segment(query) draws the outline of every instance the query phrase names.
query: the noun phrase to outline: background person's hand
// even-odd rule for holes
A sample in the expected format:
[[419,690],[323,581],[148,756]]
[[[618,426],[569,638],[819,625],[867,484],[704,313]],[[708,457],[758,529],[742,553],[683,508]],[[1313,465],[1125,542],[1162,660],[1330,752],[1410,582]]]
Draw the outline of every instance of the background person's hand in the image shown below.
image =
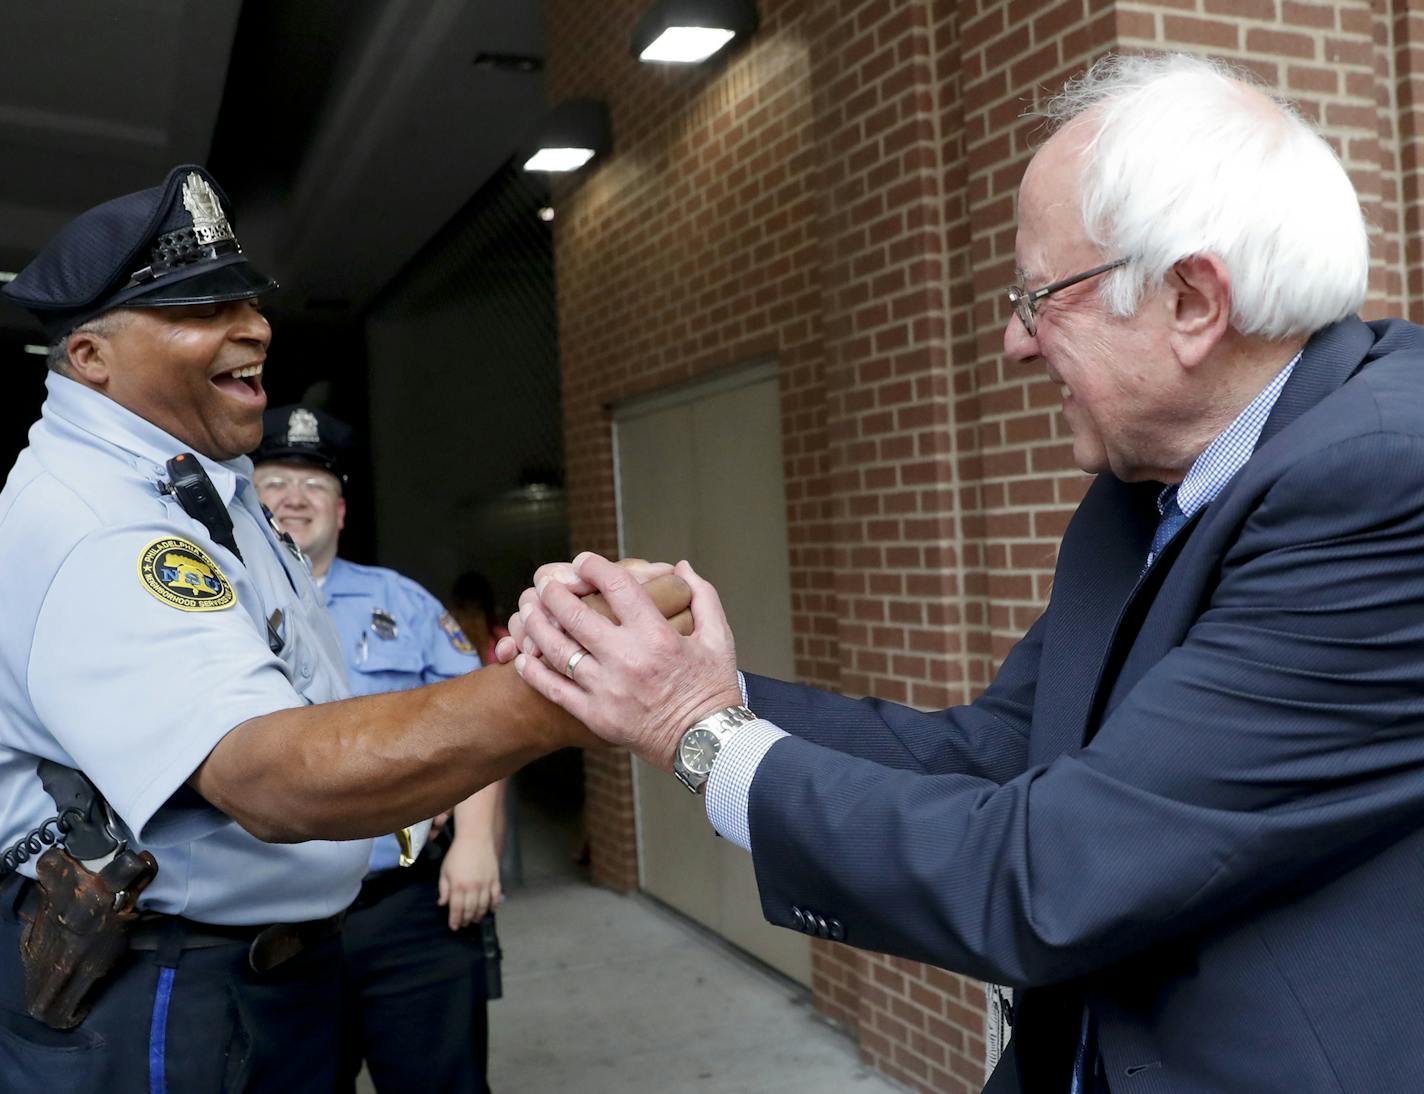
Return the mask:
[[457,832],[441,862],[438,884],[439,896],[438,905],[449,909],[448,922],[450,930],[455,931],[476,922],[503,900],[499,869],[499,856],[491,840],[476,833],[462,836]]
[[[657,766],[670,771],[676,745],[686,728],[703,716],[741,703],[733,637],[714,587],[699,577],[687,562],[679,562],[674,572],[692,589],[692,631],[685,637],[669,623],[632,574],[596,554],[582,554],[574,563],[578,576],[600,592],[620,622],[615,623],[595,612],[562,581],[547,581],[538,599],[522,606],[526,639],[542,652],[542,659],[523,651],[515,660],[516,671],[539,693],[565,709],[601,738],[630,750]],[[581,649],[586,650],[571,679],[564,672],[570,658]]]

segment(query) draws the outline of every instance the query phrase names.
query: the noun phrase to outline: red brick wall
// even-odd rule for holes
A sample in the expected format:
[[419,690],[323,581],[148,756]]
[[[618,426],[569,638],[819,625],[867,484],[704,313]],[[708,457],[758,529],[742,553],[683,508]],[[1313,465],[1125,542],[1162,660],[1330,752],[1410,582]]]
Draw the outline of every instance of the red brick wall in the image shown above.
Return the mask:
[[[1037,371],[1002,360],[1003,289],[1013,278],[1014,192],[1039,135],[1024,109],[1107,50],[1169,46],[1227,56],[1297,97],[1341,151],[1371,218],[1375,254],[1370,311],[1419,313],[1424,295],[1419,230],[1424,20],[1418,0],[803,0],[761,0],[761,31],[729,56],[692,69],[640,65],[628,54],[629,33],[646,0],[546,0],[548,98],[594,95],[610,104],[617,147],[610,159],[560,189],[556,241],[572,544],[612,551],[617,544],[607,403],[770,353],[779,359],[797,676],[817,685],[935,708],[973,698],[1046,599],[1058,538],[1087,482],[1073,467],[1056,391]],[[942,970],[817,942],[812,965],[816,1005],[858,1037],[864,1058],[917,1090],[977,1090],[982,1073],[982,986]],[[624,754],[588,755],[588,817],[597,881],[625,889],[637,885],[631,778]]]
[[[823,389],[817,212],[807,48],[799,30],[799,4],[786,13],[767,9],[755,47],[707,70],[641,65],[629,55],[628,41],[643,0],[610,0],[596,5],[561,0],[547,5],[549,98],[593,93],[609,102],[618,152],[610,161],[559,199],[555,233],[572,544],[612,552],[617,540],[607,402],[771,353],[782,365],[782,404],[797,675],[825,686],[838,685],[837,618],[825,531],[826,413]],[[595,881],[631,888],[637,880],[630,771],[622,754],[590,753],[587,759],[588,815]]]

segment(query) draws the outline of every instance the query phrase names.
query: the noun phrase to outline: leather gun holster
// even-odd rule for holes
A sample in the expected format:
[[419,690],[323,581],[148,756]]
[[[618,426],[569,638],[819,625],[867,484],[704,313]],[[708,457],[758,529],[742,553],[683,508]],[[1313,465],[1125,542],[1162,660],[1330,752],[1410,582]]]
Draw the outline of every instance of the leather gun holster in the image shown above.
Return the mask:
[[21,938],[21,955],[25,978],[27,1009],[31,1017],[61,1031],[79,1025],[87,1015],[102,981],[116,966],[128,950],[128,933],[138,916],[136,905],[139,896],[157,873],[157,862],[149,852],[121,849],[99,873],[93,873],[61,847],[51,847],[36,861],[37,895],[32,914],[21,913],[26,922]]

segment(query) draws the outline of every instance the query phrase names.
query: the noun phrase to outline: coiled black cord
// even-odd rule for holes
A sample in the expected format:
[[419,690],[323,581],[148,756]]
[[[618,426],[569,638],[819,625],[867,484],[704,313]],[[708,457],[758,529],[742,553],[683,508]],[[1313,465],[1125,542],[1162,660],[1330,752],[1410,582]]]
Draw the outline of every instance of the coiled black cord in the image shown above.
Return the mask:
[[49,818],[29,832],[0,854],[0,879],[14,872],[22,865],[57,843],[60,836],[68,834],[74,820],[83,818],[82,812],[76,809],[68,809],[54,817]]

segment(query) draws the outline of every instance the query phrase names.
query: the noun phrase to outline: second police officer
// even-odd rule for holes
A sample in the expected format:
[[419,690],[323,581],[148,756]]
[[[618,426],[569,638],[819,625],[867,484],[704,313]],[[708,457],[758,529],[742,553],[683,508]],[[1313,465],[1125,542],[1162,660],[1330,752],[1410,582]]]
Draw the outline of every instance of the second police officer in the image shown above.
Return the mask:
[[[350,1088],[364,1059],[380,1094],[437,1090],[475,1094],[488,1091],[485,938],[492,938],[493,909],[501,897],[499,868],[505,783],[501,780],[455,806],[452,826],[427,843],[414,862],[404,866],[402,839],[391,833],[373,841],[369,870],[341,931],[345,965],[341,1059],[344,1086]],[[266,411],[262,443],[254,454],[254,483],[260,499],[307,557],[319,593],[337,626],[352,695],[367,695],[408,689],[458,676],[480,667],[480,659],[451,615],[418,583],[388,568],[352,563],[338,554],[347,508],[345,493],[355,448],[352,427],[316,407],[288,406]]]

